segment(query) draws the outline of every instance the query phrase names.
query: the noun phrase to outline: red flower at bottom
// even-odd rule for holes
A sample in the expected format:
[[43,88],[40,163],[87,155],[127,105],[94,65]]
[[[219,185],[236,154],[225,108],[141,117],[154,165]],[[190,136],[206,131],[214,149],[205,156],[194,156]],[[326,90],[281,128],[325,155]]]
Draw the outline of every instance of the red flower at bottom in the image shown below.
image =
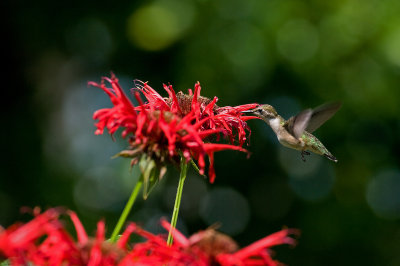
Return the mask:
[[[138,264],[143,265],[196,265],[200,266],[205,265],[221,265],[226,266],[249,265],[259,265],[276,266],[280,263],[272,259],[270,254],[268,248],[278,245],[284,244],[295,245],[296,241],[288,235],[294,234],[298,234],[298,230],[292,229],[285,229],[259,240],[252,244],[244,248],[239,250],[235,241],[228,236],[218,232],[212,229],[208,229],[195,234],[188,238],[175,229],[173,234],[174,238],[174,242],[172,246],[168,246],[165,239],[145,231],[137,227],[134,232],[148,239],[146,242],[136,244],[131,252],[124,259],[120,264],[125,266]],[[162,219],[162,226],[168,231],[171,225]]]
[[126,243],[133,229],[130,225],[116,244],[111,244],[105,241],[105,225],[103,221],[98,222],[96,239],[89,238],[77,216],[74,212],[68,212],[74,224],[79,239],[76,243],[64,228],[62,223],[58,219],[61,212],[59,209],[50,209],[45,212],[36,216],[33,220],[25,224],[17,224],[13,225],[6,230],[0,228],[0,258],[4,257],[9,259],[11,265],[27,265],[31,263],[34,265],[106,265],[116,265],[126,253]]
[[[176,229],[173,234],[174,241],[172,246],[168,246],[165,237],[152,234],[131,223],[116,243],[111,243],[105,240],[105,223],[101,220],[97,225],[97,232],[94,238],[89,238],[77,215],[73,212],[67,212],[74,224],[77,235],[77,242],[67,233],[59,219],[60,210],[52,209],[38,215],[31,221],[25,224],[16,224],[6,229],[0,229],[0,258],[7,258],[12,265],[26,265],[30,264],[37,265],[88,265],[92,266],[111,265],[131,266],[136,265],[196,265],[200,266],[217,265],[229,266],[246,265],[259,265],[276,266],[280,263],[272,259],[268,248],[283,244],[295,245],[295,240],[289,236],[298,233],[296,229],[285,229],[259,240],[245,248],[239,249],[235,241],[228,236],[211,229],[199,232],[187,238]],[[145,238],[145,242],[128,244],[129,238],[132,232]],[[162,219],[161,224],[165,229],[170,230],[170,224]]]

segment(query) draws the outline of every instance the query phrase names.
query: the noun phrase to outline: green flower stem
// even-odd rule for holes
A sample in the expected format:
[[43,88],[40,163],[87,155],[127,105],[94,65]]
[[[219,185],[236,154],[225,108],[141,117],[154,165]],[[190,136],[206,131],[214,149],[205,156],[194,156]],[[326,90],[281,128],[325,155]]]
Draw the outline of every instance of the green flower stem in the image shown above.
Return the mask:
[[121,229],[125,222],[131,210],[134,203],[143,183],[143,179],[144,178],[140,177],[134,188],[126,205],[125,206],[116,226],[113,231],[110,241],[112,243],[116,242],[118,236],[121,230]]
[[180,164],[181,168],[180,177],[178,185],[174,208],[171,221],[171,225],[168,236],[167,242],[168,246],[171,246],[173,242],[173,233],[176,227],[178,216],[181,200],[183,189],[184,182],[186,178],[188,165],[185,160],[185,159],[182,155],[181,158],[181,162]]

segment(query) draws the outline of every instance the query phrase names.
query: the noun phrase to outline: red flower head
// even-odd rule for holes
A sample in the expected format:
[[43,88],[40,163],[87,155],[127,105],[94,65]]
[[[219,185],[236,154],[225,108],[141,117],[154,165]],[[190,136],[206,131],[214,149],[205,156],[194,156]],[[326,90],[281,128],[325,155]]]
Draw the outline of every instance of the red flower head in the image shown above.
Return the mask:
[[[111,100],[113,107],[97,110],[92,117],[98,120],[96,134],[102,134],[106,127],[111,135],[115,133],[118,128],[123,128],[122,137],[129,136],[130,149],[123,151],[117,155],[132,158],[132,165],[138,163],[143,174],[145,183],[153,184],[162,177],[165,172],[167,163],[178,163],[181,153],[187,161],[194,159],[198,162],[200,173],[204,173],[206,154],[209,158],[209,173],[210,183],[214,182],[215,177],[214,164],[214,152],[229,149],[234,150],[247,151],[241,147],[246,139],[246,130],[250,131],[245,122],[253,117],[242,117],[242,111],[254,108],[256,104],[233,107],[219,107],[215,105],[217,98],[211,101],[199,95],[200,91],[200,85],[196,84],[194,95],[185,95],[181,92],[176,95],[171,86],[163,86],[169,94],[170,98],[163,98],[145,83],[139,90],[143,92],[149,103],[143,103],[137,90],[134,94],[140,106],[135,107],[124,93],[116,77],[112,76],[111,78],[103,78],[100,84],[90,82],[89,84],[100,88],[105,91]],[[239,142],[238,146],[226,144],[208,143],[204,141],[212,136],[218,137],[220,132],[230,137],[232,144],[237,135]],[[111,88],[106,86],[105,82],[111,83]]]
[[[172,246],[168,246],[164,238],[152,234],[136,227],[135,232],[148,240],[144,242],[136,244],[131,252],[122,260],[121,265],[125,266],[134,265],[219,265],[227,266],[248,265],[258,265],[277,266],[279,262],[272,259],[270,254],[267,249],[275,245],[286,244],[295,245],[295,240],[288,235],[290,234],[297,233],[297,230],[289,229],[285,229],[264,238],[244,248],[239,250],[238,246],[235,241],[228,236],[211,229],[202,231],[187,238],[177,230],[174,231],[174,242]],[[163,220],[162,225],[165,229],[169,230],[170,224]]]
[[194,94],[190,88],[187,95],[180,91],[176,93],[171,85],[163,85],[169,96],[168,98],[164,98],[159,94],[145,82],[138,81],[137,89],[143,93],[148,101],[147,108],[154,108],[158,110],[166,110],[174,113],[180,116],[184,116],[193,111],[197,121],[201,121],[205,118],[209,118],[201,124],[199,130],[217,129],[221,131],[224,135],[229,137],[231,144],[234,144],[236,136],[240,147],[244,144],[247,139],[246,134],[246,129],[250,134],[250,129],[246,123],[247,120],[256,118],[257,117],[243,115],[242,111],[250,110],[258,106],[258,104],[249,104],[232,107],[228,106],[220,107],[215,103],[219,100],[216,96],[212,100],[206,97],[200,96],[201,88],[199,81],[195,85]]
[[68,212],[77,230],[78,241],[76,243],[63,227],[63,225],[58,219],[61,210],[52,209],[38,215],[31,221],[25,224],[16,224],[5,230],[0,230],[0,260],[3,256],[9,259],[11,265],[27,265],[31,263],[34,265],[90,265],[94,266],[101,265],[117,265],[120,260],[127,254],[126,245],[130,235],[133,231],[133,226],[129,226],[116,244],[111,244],[105,240],[105,225],[103,221],[99,222],[97,228],[97,234],[95,239],[89,238],[77,216],[74,212]]
[[217,260],[220,265],[232,266],[237,265],[259,265],[276,266],[281,265],[278,261],[274,261],[271,257],[270,253],[268,249],[271,247],[284,244],[295,245],[296,241],[288,235],[294,234],[298,236],[299,231],[295,229],[284,229],[265,237],[242,249],[231,254],[225,253],[218,254],[216,257]]
[[[7,229],[0,232],[0,253],[9,258],[12,265],[26,265],[27,260],[37,265],[43,265],[47,263],[54,265],[60,264],[64,261],[67,260],[73,263],[79,263],[79,252],[73,241],[63,229],[61,224],[57,219],[59,215],[59,211],[55,209],[50,209],[42,214],[38,215],[31,221],[24,225],[16,224]],[[37,240],[43,236],[47,236],[42,243],[37,243]]]
[[[63,223],[59,220],[60,210],[52,209],[38,215],[31,221],[25,224],[16,224],[6,229],[0,229],[0,259],[7,258],[12,265],[77,265],[104,266],[118,265],[122,266],[139,265],[196,265],[200,266],[217,265],[229,266],[244,265],[261,265],[276,266],[280,263],[273,260],[268,250],[270,247],[282,244],[295,245],[295,240],[288,236],[298,231],[291,229],[285,229],[264,238],[240,250],[235,241],[228,236],[211,229],[199,232],[187,238],[176,229],[173,234],[174,238],[173,245],[169,247],[164,237],[152,234],[131,223],[115,244],[105,240],[105,223],[101,220],[97,225],[97,230],[95,238],[89,238],[77,215],[73,211],[68,212],[77,233],[77,242],[63,228]],[[127,244],[132,232],[145,238],[144,242],[132,244]],[[160,223],[168,231],[171,225],[164,220]]]

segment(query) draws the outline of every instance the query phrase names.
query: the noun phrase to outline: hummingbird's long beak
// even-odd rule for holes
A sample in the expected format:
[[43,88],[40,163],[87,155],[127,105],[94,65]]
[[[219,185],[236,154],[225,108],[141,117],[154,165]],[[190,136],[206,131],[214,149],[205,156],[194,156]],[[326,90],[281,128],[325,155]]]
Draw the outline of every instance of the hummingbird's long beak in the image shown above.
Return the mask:
[[253,110],[246,110],[244,111],[240,111],[243,113],[254,113]]

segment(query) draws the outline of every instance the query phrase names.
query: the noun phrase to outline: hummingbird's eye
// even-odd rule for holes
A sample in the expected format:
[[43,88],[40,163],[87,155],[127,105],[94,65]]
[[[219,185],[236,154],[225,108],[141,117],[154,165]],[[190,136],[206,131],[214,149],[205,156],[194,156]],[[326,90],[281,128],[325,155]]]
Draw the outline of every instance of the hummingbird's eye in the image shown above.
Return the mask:
[[256,111],[260,114],[263,112],[261,111],[263,110],[259,109]]

